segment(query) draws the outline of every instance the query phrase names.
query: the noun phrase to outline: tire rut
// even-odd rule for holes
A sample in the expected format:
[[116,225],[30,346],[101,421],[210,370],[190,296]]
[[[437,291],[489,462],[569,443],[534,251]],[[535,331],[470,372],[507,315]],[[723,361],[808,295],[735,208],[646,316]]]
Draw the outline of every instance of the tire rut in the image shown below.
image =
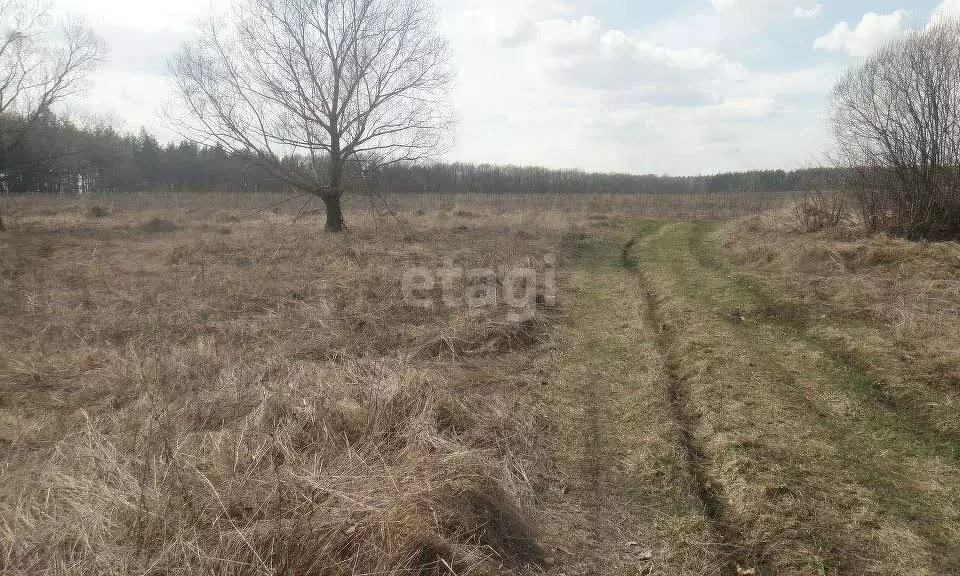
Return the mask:
[[659,309],[659,301],[656,293],[652,291],[650,283],[632,252],[640,238],[634,237],[622,248],[622,265],[636,277],[645,301],[645,322],[655,335],[655,342],[662,361],[667,393],[672,414],[679,431],[679,442],[684,453],[689,475],[694,483],[694,489],[721,549],[733,574],[741,574],[740,567],[751,567],[765,574],[760,556],[749,544],[737,526],[728,520],[726,498],[722,486],[712,480],[709,472],[710,458],[699,446],[694,435],[698,417],[690,413],[688,393],[671,351],[675,346],[675,338],[672,328],[664,322]]
[[[599,547],[601,535],[604,531],[603,520],[605,516],[603,488],[602,484],[607,451],[602,421],[607,391],[602,388],[601,379],[592,372],[581,385],[580,392],[584,403],[583,442],[583,451],[581,459],[582,473],[587,483],[587,493],[584,502],[591,528],[589,537],[594,547]],[[588,568],[587,574],[601,574],[601,566],[594,560]]]

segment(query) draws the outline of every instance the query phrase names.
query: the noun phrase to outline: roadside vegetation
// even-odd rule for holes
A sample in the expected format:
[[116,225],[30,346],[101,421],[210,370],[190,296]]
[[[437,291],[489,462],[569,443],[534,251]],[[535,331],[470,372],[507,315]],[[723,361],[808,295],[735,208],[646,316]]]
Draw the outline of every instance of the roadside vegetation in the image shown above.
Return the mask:
[[833,124],[837,161],[846,170],[845,187],[856,201],[861,223],[869,232],[883,232],[911,239],[955,239],[960,237],[960,69],[960,20],[940,18],[922,30],[891,41],[845,73],[835,85],[833,104]]
[[[802,301],[803,287],[814,285],[809,277],[787,287],[776,272],[742,256],[743,252],[765,246],[773,261],[792,248],[785,232],[761,234],[755,219],[722,227],[708,223],[672,223],[636,242],[633,250],[640,273],[655,302],[657,324],[665,335],[669,369],[678,381],[679,416],[690,431],[696,458],[716,505],[715,522],[726,528],[737,557],[749,561],[766,574],[839,574],[949,573],[957,565],[958,501],[957,437],[949,430],[958,419],[955,385],[944,375],[920,381],[903,380],[913,391],[899,390],[903,403],[892,400],[891,375],[879,369],[884,363],[897,363],[905,370],[924,370],[919,359],[910,359],[894,341],[882,347],[884,322],[874,318],[850,319],[841,303],[849,297],[847,283],[819,284],[820,293],[831,295],[817,303]],[[863,250],[883,250],[885,239],[861,239]],[[928,258],[927,265],[953,265],[945,253]],[[915,294],[918,310],[932,304],[928,294]],[[923,330],[939,330],[943,323],[928,316]],[[809,236],[794,234],[794,247],[811,245]],[[949,356],[938,359],[955,368],[958,360]],[[944,304],[950,309],[959,301],[954,293]],[[874,346],[867,351],[852,342]]]

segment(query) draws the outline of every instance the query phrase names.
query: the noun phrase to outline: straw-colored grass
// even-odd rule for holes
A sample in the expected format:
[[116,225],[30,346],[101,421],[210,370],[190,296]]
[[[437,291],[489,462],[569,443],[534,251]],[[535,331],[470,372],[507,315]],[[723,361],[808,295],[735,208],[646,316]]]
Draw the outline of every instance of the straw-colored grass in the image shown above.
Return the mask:
[[[960,250],[955,243],[923,244],[863,235],[846,227],[801,235],[785,211],[723,223],[681,219],[743,215],[773,201],[748,195],[508,197],[411,196],[376,202],[354,195],[347,208],[347,235],[325,234],[321,207],[270,195],[212,194],[10,199],[4,208],[8,230],[0,236],[0,573],[5,574],[620,574],[950,574],[960,560],[960,360],[955,343],[960,337]],[[519,266],[557,274],[559,302],[543,297],[525,308],[442,306],[440,296],[461,296],[482,269],[502,271]],[[412,268],[465,271],[429,293],[436,305],[424,309],[405,302],[400,279]]]
[[537,378],[526,365],[542,331],[542,309],[520,317],[507,307],[416,309],[403,303],[400,282],[403,268],[451,263],[469,268],[539,264],[554,247],[565,217],[556,213],[519,213],[500,221],[445,212],[377,217],[358,211],[346,236],[327,236],[317,214],[293,219],[300,206],[256,212],[271,199],[201,197],[163,207],[148,199],[140,207],[128,197],[82,202],[46,200],[18,203],[0,240],[0,568],[4,574],[291,574],[498,573],[539,560],[529,476],[538,468],[538,407],[521,390]]
[[794,312],[803,311],[798,320],[815,315],[820,319],[810,331],[819,339],[828,343],[876,380],[882,399],[907,411],[939,431],[960,439],[960,347],[960,279],[960,244],[953,242],[913,242],[881,235],[867,236],[851,225],[812,234],[794,232],[789,218],[783,212],[773,212],[726,227],[721,241],[731,260],[784,294]]
[[622,253],[649,296],[652,328],[659,330],[678,419],[687,435],[691,458],[709,515],[735,561],[762,574],[953,574],[960,565],[960,471],[958,389],[949,372],[959,369],[956,353],[959,295],[952,287],[958,266],[953,244],[914,244],[881,238],[863,238],[844,230],[811,234],[794,233],[788,215],[774,215],[727,223],[673,222],[641,227]]

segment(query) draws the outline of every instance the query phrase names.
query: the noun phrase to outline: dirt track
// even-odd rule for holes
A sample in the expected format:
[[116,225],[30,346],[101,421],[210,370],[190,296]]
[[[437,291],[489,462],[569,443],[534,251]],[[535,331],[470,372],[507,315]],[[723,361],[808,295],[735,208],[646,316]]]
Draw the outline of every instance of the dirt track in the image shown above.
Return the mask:
[[728,265],[711,240],[716,224],[688,223],[643,223],[628,232],[588,235],[576,241],[567,272],[565,317],[554,331],[561,352],[550,393],[561,429],[552,453],[560,476],[570,480],[547,504],[544,537],[553,573],[632,574],[960,574],[960,464],[956,440],[926,425],[921,417],[879,399],[876,380],[855,357],[822,334],[845,329],[817,311],[796,308],[788,296]]

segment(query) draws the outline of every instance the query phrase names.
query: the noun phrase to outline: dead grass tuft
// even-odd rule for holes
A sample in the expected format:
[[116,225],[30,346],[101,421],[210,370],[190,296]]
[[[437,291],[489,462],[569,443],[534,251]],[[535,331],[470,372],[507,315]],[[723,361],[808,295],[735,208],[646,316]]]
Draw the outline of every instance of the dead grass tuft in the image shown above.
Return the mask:
[[93,218],[104,218],[110,215],[109,209],[99,205],[93,205],[88,208],[86,213],[88,217]]
[[475,315],[465,317],[459,322],[428,340],[420,350],[420,355],[427,358],[460,357],[480,357],[518,350],[534,344],[542,333],[543,321],[533,310],[526,314],[519,314],[512,310],[496,318],[479,317]]
[[796,200],[793,206],[793,214],[797,230],[801,232],[818,232],[822,230],[835,228],[848,219],[848,202],[844,192],[829,192],[817,191],[802,196]]
[[170,220],[155,217],[139,226],[138,228],[141,232],[158,234],[159,233],[171,233],[177,231],[180,227]]

